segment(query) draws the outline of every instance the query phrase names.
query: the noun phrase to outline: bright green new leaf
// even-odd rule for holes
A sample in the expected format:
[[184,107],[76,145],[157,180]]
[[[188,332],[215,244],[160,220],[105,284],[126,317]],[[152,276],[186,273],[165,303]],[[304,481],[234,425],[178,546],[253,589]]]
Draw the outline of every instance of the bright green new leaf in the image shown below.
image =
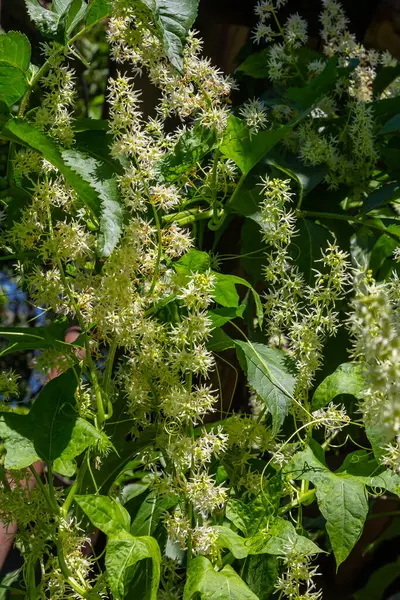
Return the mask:
[[90,520],[93,525],[99,529],[109,537],[116,536],[123,532],[129,532],[130,526],[130,516],[127,510],[117,501],[107,496],[97,495],[77,495],[74,499]]
[[20,32],[11,31],[7,33],[0,34],[0,102],[4,102],[9,107],[19,101],[29,86],[28,80],[29,76],[28,70],[30,65],[31,53],[31,47],[28,38]]
[[293,365],[288,356],[282,351],[270,348],[263,344],[239,341],[235,341],[236,349],[240,364],[248,379],[249,384],[265,403],[271,415],[274,435],[278,432],[288,412],[289,406],[293,399],[293,394],[296,378],[293,372]]
[[51,462],[63,456],[74,458],[97,437],[90,438],[92,431],[87,423],[79,418],[74,395],[77,385],[76,373],[71,369],[52,380],[43,388],[28,414],[24,415],[9,412],[0,414],[0,436],[3,440],[6,449],[5,468],[18,469],[27,467],[39,458],[47,462]]
[[231,566],[227,565],[219,572],[215,571],[210,561],[203,556],[198,556],[190,562],[184,593],[183,600],[190,600],[198,595],[201,600],[259,600],[256,596],[234,570]]
[[322,463],[317,459],[309,447],[295,455],[284,470],[294,479],[304,479],[310,481],[315,485],[317,499],[320,510],[326,521],[326,527],[336,560],[337,568],[346,559],[361,535],[368,510],[368,499],[365,487],[364,481],[357,477],[346,472],[340,473],[333,473]]
[[152,568],[151,587],[149,591],[149,600],[156,600],[160,577],[160,573],[161,553],[157,542],[154,538],[147,536],[135,537],[125,532],[109,539],[107,545],[105,563],[107,571],[107,577],[114,600],[125,600],[131,581],[134,576],[134,572],[132,568],[135,564],[144,559],[151,559],[152,563]]
[[222,154],[233,160],[238,166],[245,176],[258,162],[264,155],[289,133],[292,127],[286,126],[273,130],[263,131],[253,135],[242,119],[231,115],[228,120],[228,124],[219,147]]
[[71,437],[67,446],[61,454],[59,458],[55,459],[53,467],[57,473],[70,477],[76,472],[76,462],[74,459],[91,446],[102,439],[102,434],[90,423],[79,416],[71,433]]
[[327,376],[317,388],[314,393],[312,401],[312,405],[313,409],[318,409],[327,405],[337,396],[343,394],[352,395],[359,400],[362,396],[362,392],[366,386],[365,378],[364,374],[365,368],[361,363],[353,362],[341,364],[331,375]]
[[196,18],[198,7],[198,0],[141,0],[151,11],[154,20],[162,40],[165,52],[172,65],[179,71],[183,72],[183,48],[186,37]]
[[263,316],[263,309],[259,294],[254,289],[249,282],[242,278],[229,274],[222,274],[217,272],[213,272],[215,283],[213,293],[213,297],[217,303],[224,307],[230,307],[239,308],[239,296],[236,290],[236,285],[242,285],[250,289],[254,299],[259,327],[262,328]]
[[207,271],[210,267],[210,255],[206,252],[199,251],[195,249],[192,249],[176,262],[174,264],[175,269],[178,274],[189,275],[187,274],[198,272],[203,272]]

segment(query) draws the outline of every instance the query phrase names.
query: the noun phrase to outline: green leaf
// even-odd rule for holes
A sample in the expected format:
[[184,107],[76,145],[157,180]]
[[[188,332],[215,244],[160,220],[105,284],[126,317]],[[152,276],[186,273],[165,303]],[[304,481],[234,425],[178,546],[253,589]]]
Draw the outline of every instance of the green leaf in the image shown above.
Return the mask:
[[222,306],[229,308],[229,307],[238,308],[239,306],[239,296],[236,290],[236,285],[242,285],[250,289],[254,299],[259,327],[262,327],[263,317],[263,309],[259,294],[254,289],[249,282],[242,278],[233,275],[214,272],[215,282],[213,296],[216,302]]
[[259,600],[256,596],[234,570],[233,568],[228,565],[218,572],[215,571],[210,561],[203,556],[198,556],[190,562],[184,593],[183,600],[190,600],[198,594],[201,600]]
[[0,102],[4,102],[9,107],[18,102],[28,88],[28,70],[30,65],[31,53],[31,47],[28,38],[20,32],[11,31],[7,33],[0,34]]
[[218,532],[218,536],[217,545],[221,548],[228,548],[235,558],[240,559],[247,557],[249,553],[249,549],[246,544],[247,540],[236,533],[229,528],[225,526],[217,526],[217,527],[212,528]]
[[[71,4],[68,11],[67,16],[65,29],[66,35],[67,41],[71,36],[75,29],[85,18],[88,8],[87,2],[84,0],[72,0]],[[54,7],[54,1],[53,4]]]
[[183,47],[186,37],[196,18],[198,7],[198,0],[141,0],[150,10],[162,40],[165,52],[172,65],[179,71],[183,73]]
[[[400,576],[400,557],[394,562],[386,564],[374,571],[363,588],[355,593],[354,598],[356,600],[383,600],[383,598],[387,597],[385,593],[386,589]],[[395,596],[392,596],[392,599],[395,600]]]
[[98,242],[98,254],[102,257],[109,257],[118,242],[122,231],[123,212],[114,171],[110,166],[80,152],[75,150],[62,151],[62,158],[69,167],[96,191],[101,201],[100,220],[100,234]]
[[332,56],[327,62],[322,72],[318,75],[308,84],[300,88],[289,88],[287,91],[287,97],[303,109],[307,109],[318,101],[322,97],[328,93],[334,86],[338,77],[337,64],[337,59]]
[[25,0],[25,2],[29,16],[44,37],[55,39],[63,44],[70,36],[75,28],[85,17],[88,8],[85,0],[53,0],[52,4],[50,9],[43,7],[38,0]]
[[304,555],[312,555],[323,551],[317,545],[305,536],[298,535],[294,526],[290,521],[277,517],[267,533],[263,533],[257,534],[246,540],[246,545],[249,554],[270,554],[278,556],[285,556],[288,552],[288,548],[292,549]]
[[0,336],[8,340],[9,345],[0,352],[0,356],[5,356],[11,353],[21,351],[50,348],[55,348],[65,351],[66,347],[77,345],[77,342],[70,345],[64,341],[65,334],[68,324],[66,320],[57,320],[48,326],[34,327],[12,327],[0,329]]
[[400,76],[400,66],[396,65],[395,67],[384,67],[380,69],[373,82],[373,94],[375,98],[380,95],[396,78]]
[[269,49],[265,49],[260,52],[251,54],[241,63],[237,69],[237,71],[242,72],[250,77],[264,79],[268,77],[269,71],[267,62],[270,50]]
[[374,209],[382,207],[392,201],[400,199],[400,185],[395,182],[393,183],[385,184],[377,190],[372,193],[364,200],[362,209],[360,213],[367,213]]
[[102,440],[102,435],[91,423],[79,417],[78,418],[72,431],[68,445],[58,458],[54,462],[54,471],[60,474],[70,477],[76,472],[76,463],[74,459],[87,449],[89,447]]
[[278,432],[284,420],[288,413],[288,409],[293,399],[293,394],[296,378],[293,374],[293,367],[288,356],[284,352],[270,348],[264,344],[239,341],[235,341],[237,354],[241,367],[247,375],[249,384],[265,403],[271,415],[274,435]]
[[106,0],[91,0],[89,3],[86,20],[86,26],[90,26],[93,25],[109,16],[111,13],[111,4]]
[[32,20],[39,31],[44,37],[54,38],[59,37],[59,29],[61,14],[47,9],[42,6],[38,0],[25,0],[27,11],[30,18]]
[[315,391],[312,400],[312,406],[314,410],[325,406],[337,396],[343,394],[353,395],[357,399],[362,398],[362,391],[366,388],[365,375],[365,368],[363,364],[355,362],[341,364],[333,373],[325,378]]
[[168,496],[162,497],[158,496],[156,492],[151,492],[146,498],[139,509],[131,526],[131,533],[136,536],[153,535],[160,520],[168,510],[177,504],[180,499],[176,496]]
[[152,560],[152,574],[149,600],[156,600],[160,577],[160,573],[161,553],[157,542],[154,538],[147,536],[135,537],[127,533],[122,533],[117,537],[112,537],[107,543],[105,563],[107,571],[107,576],[111,591],[115,600],[122,600],[127,597],[128,590],[135,573],[133,568],[137,562],[147,558]]
[[235,343],[233,339],[225,333],[222,329],[218,327],[213,330],[210,338],[207,343],[207,347],[210,351],[217,352],[221,352],[228,349],[235,347]]
[[315,485],[317,499],[320,510],[326,521],[326,528],[336,560],[337,568],[348,556],[361,535],[368,510],[368,500],[364,482],[357,477],[347,473],[333,473],[322,463],[317,459],[309,447],[295,455],[284,470],[294,479],[304,479],[310,481]]
[[[72,368],[70,370],[52,380],[43,388],[28,414],[24,415],[9,412],[0,414],[0,436],[3,440],[7,453],[5,459],[5,468],[18,469],[27,467],[39,458],[47,462],[52,462],[66,453],[71,457],[72,451],[72,445],[78,452],[84,445],[82,438],[82,424],[79,418],[74,394],[77,386],[77,378]],[[79,430],[74,432],[75,427]]]
[[246,218],[241,231],[241,262],[246,272],[251,278],[254,285],[264,282],[263,268],[265,264],[265,243],[262,238],[259,224],[250,218]]
[[7,573],[1,578],[0,583],[1,584],[0,591],[0,600],[6,600],[10,598],[15,597],[12,593],[10,589],[17,583],[22,570],[22,566],[20,568]]
[[315,167],[306,166],[295,156],[289,156],[281,154],[275,149],[267,155],[265,159],[266,163],[280,170],[294,179],[298,184],[300,188],[302,196],[305,196],[313,190],[317,185],[323,181],[328,172],[327,166],[313,166]]
[[123,532],[129,532],[130,526],[130,516],[127,510],[118,502],[114,499],[107,496],[97,495],[77,495],[74,499],[90,520],[94,526],[110,537],[116,536]]
[[321,259],[321,249],[326,247],[328,239],[329,233],[326,229],[316,224],[312,221],[308,219],[298,219],[296,226],[296,234],[293,238],[290,247],[290,252],[296,265],[303,274],[307,284],[312,285],[315,277],[315,261]]
[[379,132],[378,131],[379,135],[385,135],[391,133],[399,132],[400,130],[400,114],[397,114],[387,121]]
[[386,453],[385,448],[390,441],[391,443],[393,436],[391,430],[387,425],[378,419],[364,418],[364,422],[365,432],[370,443],[375,457],[379,460]]
[[157,173],[163,181],[172,183],[187,173],[199,164],[208,153],[211,152],[216,145],[216,133],[213,129],[206,128],[197,123],[190,129],[185,132],[179,139],[172,152],[170,152],[156,165]]
[[37,129],[32,125],[21,119],[16,118],[9,121],[3,128],[1,133],[1,137],[18,143],[35,150],[41,153],[43,157],[59,170],[66,180],[77,192],[82,200],[91,210],[96,215],[100,215],[100,203],[97,191],[90,186],[86,181],[67,165],[56,145],[51,138]]
[[262,157],[292,130],[290,126],[283,126],[278,129],[258,132],[260,133],[253,135],[242,119],[231,115],[228,120],[228,124],[219,147],[222,154],[233,160],[238,166],[245,176],[259,161]]
[[192,249],[187,253],[180,259],[174,263],[174,267],[178,274],[186,275],[192,273],[199,272],[201,273],[207,271],[210,267],[210,255],[206,252],[199,251],[195,249]]
[[[399,243],[390,236],[386,234],[381,234],[374,245],[370,256],[369,267],[374,275],[376,274],[383,265],[386,259],[391,258],[395,249],[398,247]],[[387,230],[400,236],[400,225],[389,225]]]
[[265,555],[257,555],[249,556],[245,562],[243,577],[250,588],[257,596],[261,600],[270,600],[275,589],[275,584],[279,574],[279,567],[278,560],[275,556],[263,554]]
[[246,307],[246,304],[242,304],[238,307],[226,307],[209,310],[207,316],[211,321],[213,328],[219,328],[228,322],[238,317],[242,317],[244,311]]

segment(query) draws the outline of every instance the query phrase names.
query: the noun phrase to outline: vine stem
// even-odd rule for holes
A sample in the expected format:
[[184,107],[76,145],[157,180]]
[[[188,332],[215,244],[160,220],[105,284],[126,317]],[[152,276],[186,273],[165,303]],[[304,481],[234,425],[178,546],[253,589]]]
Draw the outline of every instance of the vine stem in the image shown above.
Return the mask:
[[153,213],[156,225],[157,230],[158,246],[157,253],[156,262],[152,279],[151,285],[148,294],[150,297],[154,290],[159,272],[161,259],[162,249],[161,225],[159,216],[156,207],[152,204]]
[[398,242],[400,241],[400,236],[391,231],[387,228],[374,223],[371,223],[363,218],[358,217],[354,217],[343,214],[333,213],[329,213],[314,211],[303,210],[299,212],[299,217],[308,217],[320,219],[328,219],[341,220],[362,225],[364,225],[370,229],[378,231],[385,234],[394,239]]
[[300,494],[296,500],[294,500],[282,508],[278,513],[280,516],[299,506],[305,502],[310,501],[314,499],[316,494],[316,489],[314,488],[311,490],[306,491]]

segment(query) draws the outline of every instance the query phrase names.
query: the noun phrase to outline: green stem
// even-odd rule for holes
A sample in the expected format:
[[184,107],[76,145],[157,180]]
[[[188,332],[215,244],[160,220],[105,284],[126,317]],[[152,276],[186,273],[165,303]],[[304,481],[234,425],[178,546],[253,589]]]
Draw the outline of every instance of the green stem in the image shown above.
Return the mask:
[[299,212],[299,217],[308,217],[320,219],[330,219],[347,221],[348,222],[366,226],[370,229],[378,231],[385,234],[394,239],[398,242],[400,241],[400,236],[387,228],[371,222],[361,217],[354,217],[342,214],[333,213],[329,213],[314,211],[303,211],[305,210]]
[[53,479],[53,474],[52,465],[50,461],[48,464],[47,462],[48,473],[48,475],[49,496],[54,509],[58,512],[59,512],[59,507],[55,494]]
[[114,337],[109,348],[109,350],[105,372],[104,379],[104,387],[107,393],[109,392],[109,388],[110,386],[112,373],[117,347],[117,339]]
[[61,509],[64,519],[67,515],[74,499],[74,498],[78,491],[85,475],[87,466],[87,462],[86,457],[90,454],[90,450],[88,450],[85,455],[80,467],[76,478],[73,484],[70,489]]
[[212,220],[214,224],[218,223],[219,219],[218,215],[217,194],[217,189],[216,185],[218,164],[220,153],[217,148],[214,153],[214,158],[212,170],[212,174],[211,183],[212,188],[211,205],[213,218]]
[[153,213],[156,225],[157,230],[158,246],[156,261],[152,281],[148,295],[150,296],[154,290],[159,272],[162,250],[161,224],[157,209],[154,205],[152,205]]
[[196,221],[201,220],[210,219],[213,215],[213,208],[208,209],[204,210],[200,208],[190,209],[176,213],[171,213],[162,217],[162,221],[167,224],[172,222],[176,223],[181,226],[187,225]]
[[36,471],[33,466],[29,466],[29,469],[35,477],[36,483],[38,487],[42,493],[51,511],[56,510],[54,511],[58,512],[58,505],[54,506],[50,493],[48,493],[40,477]]
[[306,502],[314,499],[316,494],[316,489],[314,488],[311,490],[309,490],[304,493],[299,495],[299,497],[288,504],[281,509],[280,510],[278,514],[280,515],[284,515],[284,514]]

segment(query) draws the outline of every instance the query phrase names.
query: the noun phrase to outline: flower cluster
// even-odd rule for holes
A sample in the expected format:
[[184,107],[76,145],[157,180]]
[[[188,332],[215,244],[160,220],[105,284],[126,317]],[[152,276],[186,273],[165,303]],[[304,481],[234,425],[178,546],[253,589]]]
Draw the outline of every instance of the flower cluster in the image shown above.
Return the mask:
[[313,285],[307,285],[302,275],[293,262],[290,245],[295,233],[295,213],[285,207],[291,200],[290,182],[276,179],[272,180],[267,178],[263,183],[265,198],[261,208],[261,231],[267,246],[265,274],[266,280],[271,287],[266,297],[265,310],[268,320],[268,332],[272,339],[277,339],[280,346],[287,345],[290,354],[294,357],[298,372],[296,388],[298,399],[302,400],[306,397],[316,371],[320,367],[323,344],[326,337],[336,333],[338,326],[338,316],[334,309],[336,302],[341,299],[349,280],[348,275],[349,265],[346,254],[335,244],[330,244],[322,253],[322,270],[315,270]]
[[281,559],[286,570],[278,579],[276,585],[276,589],[282,593],[289,600],[318,600],[322,598],[322,592],[316,590],[316,585],[314,579],[318,574],[318,567],[311,566],[311,558],[302,554],[294,548],[289,547],[287,555]]
[[350,318],[350,326],[354,339],[353,352],[354,358],[366,365],[364,375],[366,382],[365,389],[361,392],[362,400],[360,407],[366,429],[374,428],[378,422],[382,430],[381,435],[381,446],[385,446],[395,438],[396,442],[389,445],[383,462],[398,471],[400,466],[398,447],[400,440],[400,407],[399,400],[400,386],[399,357],[400,349],[398,322],[397,316],[391,304],[387,286],[383,284],[377,284],[372,278],[371,273],[367,272],[360,275],[357,284],[358,293],[353,304],[353,312]]

